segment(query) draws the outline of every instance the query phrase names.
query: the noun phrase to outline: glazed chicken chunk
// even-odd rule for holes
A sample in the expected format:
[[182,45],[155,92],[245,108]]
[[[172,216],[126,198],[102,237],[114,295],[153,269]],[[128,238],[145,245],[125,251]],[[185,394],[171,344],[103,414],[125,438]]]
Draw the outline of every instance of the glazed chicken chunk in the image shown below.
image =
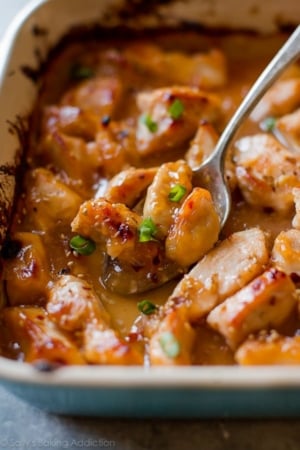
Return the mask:
[[178,51],[163,51],[156,45],[145,42],[130,44],[124,53],[124,58],[130,63],[151,74],[158,75],[170,83],[198,87],[202,89],[208,89],[219,88],[225,85],[227,80],[227,68],[226,59],[224,55],[221,51],[214,49],[206,53],[196,53],[192,56],[188,56],[182,52]]
[[251,339],[247,339],[238,349],[235,354],[236,361],[241,365],[296,365],[300,364],[300,336],[282,336],[273,330],[270,331],[272,332],[264,334],[256,339],[253,336]]
[[56,365],[67,365],[71,364],[78,365],[87,364],[77,347],[75,342],[71,340],[68,336],[57,328],[45,310],[35,306],[30,307],[12,307],[4,309],[1,314],[2,333],[12,335],[15,343],[19,345],[22,353],[22,359],[27,362],[39,364],[43,363]]
[[220,117],[221,111],[220,99],[217,95],[190,88],[178,86],[167,88],[163,88],[138,94],[137,101],[138,108],[141,112],[137,127],[137,148],[141,155],[145,156],[153,153],[164,152],[171,149],[177,148],[185,144],[188,140],[192,138],[198,127],[199,121],[203,119],[214,122]]
[[140,364],[142,361],[142,357],[138,350],[124,341],[112,327],[110,323],[110,318],[92,287],[85,281],[69,275],[60,277],[50,290],[47,308],[50,317],[62,331],[75,332],[81,336],[81,350],[83,355],[87,362],[95,364]]
[[234,158],[236,166],[236,173],[238,185],[245,199],[249,204],[257,206],[271,208],[283,214],[290,212],[294,202],[292,192],[292,187],[300,187],[300,158],[289,151],[273,137],[268,134],[257,134],[257,135],[241,138],[236,144],[236,149],[234,154]]
[[273,116],[278,117],[291,112],[300,106],[300,76],[295,78],[290,78],[277,81],[269,90],[253,111],[251,117],[254,121],[259,121],[269,116]]
[[69,227],[69,223],[77,213],[82,202],[82,198],[68,186],[63,183],[50,171],[42,168],[38,168],[28,173],[25,180],[26,187],[25,208],[28,214],[33,213],[32,215],[35,229],[45,232],[51,232],[56,228]]
[[284,140],[289,149],[299,152],[300,150],[300,109],[297,110],[287,115],[280,117],[276,122],[276,129]]
[[[192,174],[191,170],[185,161],[179,160],[180,161],[165,163],[159,168],[152,182],[147,191],[143,211],[144,217],[150,217],[157,226],[158,228],[158,235],[164,237],[166,236],[174,220],[174,217],[178,209],[192,189]],[[180,187],[183,193],[179,201],[173,201],[169,198],[173,188]]]
[[276,268],[283,271],[288,274],[296,274],[300,276],[300,230],[291,229],[289,230],[280,232],[276,238],[274,244],[271,257],[273,263]]
[[118,78],[110,77],[96,77],[84,81],[74,88],[68,91],[63,97],[61,103],[64,105],[70,105],[84,109],[82,110],[90,111],[101,117],[106,115],[113,116],[117,111],[117,109],[121,101],[123,92],[123,88],[122,84]]
[[225,338],[229,346],[234,349],[250,334],[266,328],[276,327],[282,324],[291,313],[296,306],[296,296],[295,287],[289,276],[277,269],[271,268],[255,279],[246,286],[212,310],[207,317],[207,323],[214,329],[221,333]]
[[29,232],[17,232],[10,237],[6,242],[2,250],[3,255],[8,258],[5,267],[3,274],[3,279],[6,285],[6,290],[9,300],[9,305],[13,306],[33,304],[44,304],[45,297],[48,284],[51,279],[50,270],[50,265],[47,256],[46,248],[40,235]]
[[210,194],[207,190],[200,188],[194,188],[180,207],[174,219],[174,223],[171,226],[165,242],[166,250],[166,254],[169,259],[174,261],[179,265],[183,267],[188,267],[200,260],[214,245],[217,242],[220,230],[220,220]]
[[138,290],[143,291],[161,284],[178,273],[178,265],[166,259],[163,243],[156,239],[149,238],[146,242],[142,242],[140,229],[143,223],[142,217],[122,204],[113,204],[102,198],[84,202],[72,223],[72,231],[91,238],[100,244],[108,258],[100,270],[102,280],[109,289],[122,293],[133,293]]

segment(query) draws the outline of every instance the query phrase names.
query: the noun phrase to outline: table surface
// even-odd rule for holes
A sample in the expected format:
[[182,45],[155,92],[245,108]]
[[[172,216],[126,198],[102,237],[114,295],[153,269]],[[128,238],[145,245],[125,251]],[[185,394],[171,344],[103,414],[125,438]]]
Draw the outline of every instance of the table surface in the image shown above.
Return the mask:
[[[85,448],[110,448],[118,450],[185,450],[194,449],[217,450],[300,450],[300,420],[233,420],[229,421],[211,420],[150,420],[98,419],[63,417],[48,414],[33,407],[16,398],[0,386],[0,449],[57,449],[70,448],[74,449]],[[11,19],[21,7],[26,4],[29,0],[11,0],[7,2],[0,0],[1,4],[0,25],[0,37]]]

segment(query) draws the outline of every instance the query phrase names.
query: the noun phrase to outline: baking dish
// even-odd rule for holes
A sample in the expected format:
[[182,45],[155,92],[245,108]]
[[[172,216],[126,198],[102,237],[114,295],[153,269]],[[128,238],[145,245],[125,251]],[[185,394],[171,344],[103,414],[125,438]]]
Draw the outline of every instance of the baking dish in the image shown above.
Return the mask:
[[[226,417],[291,416],[300,414],[300,369],[265,367],[258,368],[228,367],[153,368],[149,369],[121,367],[66,367],[47,373],[39,372],[30,365],[0,358],[0,377],[4,386],[19,396],[37,406],[52,412],[67,414],[139,417],[151,416],[170,417]],[[86,0],[47,0],[34,0],[15,19],[6,34],[1,45],[0,76],[0,136],[2,145],[0,178],[1,186],[1,232],[4,236],[17,177],[15,168],[18,162],[21,130],[18,126],[19,135],[13,133],[16,122],[29,114],[35,98],[36,88],[32,78],[51,47],[72,27],[97,21],[114,26],[120,23],[136,27],[174,25],[182,21],[220,27],[238,27],[266,32],[274,31],[279,26],[291,25],[300,19],[300,5],[295,0],[288,3],[267,1],[262,5],[251,0],[241,4],[232,0],[224,6],[224,2],[151,2],[151,9],[145,13],[145,4],[133,2]]]

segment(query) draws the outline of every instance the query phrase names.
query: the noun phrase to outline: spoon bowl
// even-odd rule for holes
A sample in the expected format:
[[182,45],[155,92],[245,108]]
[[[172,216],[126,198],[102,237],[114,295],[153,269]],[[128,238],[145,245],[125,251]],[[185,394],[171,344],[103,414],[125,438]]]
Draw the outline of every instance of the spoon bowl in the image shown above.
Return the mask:
[[210,156],[199,168],[195,169],[193,174],[194,184],[203,187],[210,191],[215,206],[220,219],[221,228],[227,222],[231,207],[231,195],[224,174],[225,156],[228,148],[238,129],[271,85],[289,65],[299,57],[300,51],[300,24],[271,61],[258,78],[228,123],[221,136],[213,152]]

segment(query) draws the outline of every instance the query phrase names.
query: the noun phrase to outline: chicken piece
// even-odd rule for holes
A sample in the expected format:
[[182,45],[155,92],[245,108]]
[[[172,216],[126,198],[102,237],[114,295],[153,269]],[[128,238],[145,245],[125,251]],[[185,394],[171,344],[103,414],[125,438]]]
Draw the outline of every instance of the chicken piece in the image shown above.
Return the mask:
[[86,363],[80,352],[70,338],[65,334],[58,330],[43,308],[35,307],[12,307],[4,309],[1,313],[1,320],[7,342],[14,342],[20,346],[20,352],[19,356],[26,362],[33,363],[44,361],[54,365],[82,365]]
[[109,316],[97,295],[90,284],[78,278],[69,276],[63,276],[54,284],[49,293],[49,300],[47,306],[48,313],[52,320],[54,320],[60,329],[70,332],[74,332],[81,335],[81,350],[85,358],[89,363],[98,364],[118,364],[123,365],[142,364],[142,355],[134,346],[125,342],[111,326]]
[[264,329],[281,325],[289,316],[295,307],[296,303],[295,287],[289,276],[275,268],[271,268],[255,279],[242,289],[232,296],[228,298],[221,304],[215,307],[209,314],[207,318],[207,323],[214,329],[224,336],[229,346],[234,349],[250,334]]
[[275,332],[271,333],[271,334],[259,339],[248,339],[239,347],[235,354],[236,361],[241,365],[296,365],[300,364],[300,336],[289,337],[287,336],[281,336]]
[[122,99],[123,91],[123,87],[120,80],[111,76],[109,77],[97,77],[86,80],[80,83],[80,84],[66,92],[61,101],[62,105],[69,105],[78,107],[84,110],[90,111],[94,113],[98,116],[108,116],[113,117],[118,114],[118,108]]
[[292,188],[292,193],[294,200],[296,213],[292,221],[292,226],[297,229],[300,229],[300,188],[294,188],[293,190]]
[[52,172],[43,168],[38,168],[31,171],[26,175],[25,184],[26,188],[25,207],[26,211],[34,225],[35,229],[48,232],[58,227],[64,226],[68,226],[77,213],[82,202],[82,198],[70,188],[55,177]]
[[98,199],[87,201],[82,204],[78,213],[71,225],[73,232],[89,237],[95,241],[101,243],[105,243],[107,254],[113,258],[119,257],[128,250],[132,252],[138,240],[138,227],[142,221],[141,217],[122,204],[113,204],[102,198]]
[[185,158],[189,166],[193,169],[197,168],[210,156],[217,144],[219,137],[215,129],[209,122],[204,121],[199,124],[197,133],[192,141],[189,149],[185,155]]
[[193,320],[197,320],[206,314],[219,303],[229,296],[235,293],[263,271],[265,266],[269,260],[269,254],[265,234],[259,228],[254,228],[235,233],[207,253],[201,260],[177,285],[170,298],[171,300],[175,298],[183,298],[192,303],[196,311],[193,315]]
[[278,131],[283,138],[289,148],[298,152],[300,151],[300,108],[295,111],[278,119],[276,122],[276,131]]
[[154,177],[157,172],[157,168],[137,168],[132,167],[123,171],[122,171],[110,180],[104,193],[105,199],[112,203],[122,203],[132,209],[144,195],[148,187],[153,181]]
[[[152,183],[147,190],[143,213],[144,217],[150,217],[156,225],[158,229],[158,236],[162,238],[166,236],[174,219],[175,214],[178,209],[192,189],[192,172],[186,162],[182,160],[174,162],[169,162],[161,165],[156,174]],[[172,189],[178,187],[183,188],[181,197],[179,201],[171,201],[170,196]]]
[[137,128],[137,149],[142,156],[169,150],[184,145],[193,135],[196,131],[200,120],[203,119],[214,122],[219,118],[221,110],[220,98],[218,96],[194,89],[185,87],[173,86],[174,87],[164,88],[138,94],[137,99],[137,104],[142,114],[139,120]]
[[291,229],[287,231],[283,231],[279,234],[275,240],[271,256],[272,261],[275,267],[280,270],[288,274],[294,273],[300,276],[300,230]]
[[258,122],[265,118],[265,117],[272,116],[278,117],[291,112],[300,106],[300,76],[295,78],[290,78],[277,81],[269,90],[255,108],[251,114],[251,119]]
[[75,106],[64,106],[60,107],[54,106],[49,106],[44,108],[42,126],[42,133],[57,133],[79,138],[87,142],[93,141],[100,126],[98,116],[89,111],[85,111]]
[[21,305],[40,304],[44,303],[48,284],[51,278],[49,265],[45,247],[41,238],[38,234],[34,234],[29,232],[18,232],[11,236],[10,240],[5,243],[5,247],[9,246],[15,251],[15,255],[7,255],[8,259],[5,262],[3,274],[2,278],[5,282],[9,305],[14,306]]
[[169,259],[174,261],[180,266],[187,267],[196,262],[208,252],[213,246],[217,242],[220,230],[220,221],[210,194],[207,190],[200,188],[194,188],[192,192],[188,196],[180,207],[174,219],[174,223],[171,227],[166,239],[166,255]]
[[108,258],[104,267],[100,268],[102,281],[110,290],[124,294],[145,291],[164,283],[179,271],[178,266],[166,259],[163,243],[155,239],[140,243],[139,236],[139,228],[143,218],[122,204],[112,204],[106,200],[100,198],[84,203],[72,223],[72,231],[91,238],[103,245]]
[[272,136],[268,134],[256,134],[258,135],[241,138],[236,144],[236,148],[234,158],[236,165],[236,173],[238,184],[246,201],[251,205],[271,208],[283,214],[287,214],[293,208],[293,202],[292,187],[300,187],[300,157],[290,152]]
[[[236,233],[208,253],[179,283],[163,307],[146,322],[144,329],[145,336],[149,338],[149,357],[151,364],[190,364],[192,360],[192,353],[195,337],[192,325],[196,323],[226,297],[237,290],[263,271],[263,265],[269,260],[263,232],[257,229],[253,229]],[[161,336],[168,332],[175,339],[180,350],[176,358],[167,358],[160,344]]]
[[189,323],[186,318],[186,311],[183,307],[172,311],[166,315],[159,325],[158,329],[150,340],[149,345],[149,357],[151,365],[190,365],[192,362],[192,353],[195,337],[195,332]]
[[139,42],[130,45],[126,48],[123,55],[126,60],[133,65],[151,74],[156,75],[170,83],[175,84],[179,84],[198,87],[204,89],[213,89],[223,87],[227,81],[227,70],[225,57],[221,51],[217,50],[213,50],[207,53],[197,53],[189,55],[179,52],[173,52],[163,51],[158,46],[145,42]]
[[103,158],[99,147],[93,142],[85,142],[83,139],[69,136],[65,134],[56,132],[50,132],[44,135],[39,148],[43,165],[49,165],[54,166],[65,183],[70,185],[81,195],[86,195],[85,187],[92,187],[97,180],[102,169],[103,163]]
[[102,167],[102,171],[105,176],[111,177],[117,174],[122,170],[128,167],[127,158],[127,150],[125,144],[119,142],[111,129],[104,126],[97,132],[95,143],[90,143],[90,149],[93,149],[96,154],[98,153],[101,155]]

